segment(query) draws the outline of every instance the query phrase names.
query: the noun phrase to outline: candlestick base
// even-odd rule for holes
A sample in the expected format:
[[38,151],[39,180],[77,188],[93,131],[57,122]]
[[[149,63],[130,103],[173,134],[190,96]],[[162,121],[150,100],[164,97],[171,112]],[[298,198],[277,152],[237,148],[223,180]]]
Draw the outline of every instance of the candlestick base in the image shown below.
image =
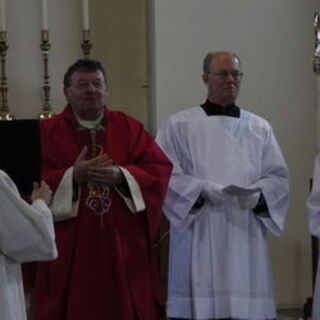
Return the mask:
[[14,120],[15,119],[14,115],[13,115],[8,111],[0,111],[0,121]]
[[40,114],[38,115],[38,119],[40,119],[40,120],[53,118],[55,114],[50,110],[42,110]]

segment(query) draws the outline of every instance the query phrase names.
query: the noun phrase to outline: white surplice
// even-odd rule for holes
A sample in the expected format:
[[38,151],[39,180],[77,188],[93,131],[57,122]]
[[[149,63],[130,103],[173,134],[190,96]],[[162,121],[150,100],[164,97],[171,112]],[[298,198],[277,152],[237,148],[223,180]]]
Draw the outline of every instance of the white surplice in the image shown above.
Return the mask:
[[28,205],[24,200],[20,198],[18,191],[15,185],[5,172],[0,170],[0,320],[26,320],[26,314],[21,272],[20,263],[24,262],[48,260],[54,259],[57,255],[56,245],[55,244],[53,223],[51,213],[45,203],[41,200],[37,200],[33,202],[32,206]]
[[[320,153],[315,157],[314,170],[312,191],[310,195],[307,200],[307,210],[309,225],[309,229],[312,235],[320,239]],[[315,291],[313,297],[313,303],[312,320],[320,320],[320,263],[318,263]]]
[[[164,211],[171,224],[169,263],[168,298],[168,316],[172,317],[192,319],[225,318],[258,319],[269,319],[276,318],[267,242],[267,230],[279,236],[283,229],[288,205],[288,172],[285,162],[270,126],[265,120],[249,112],[241,110],[240,118],[221,116],[208,116],[200,106],[177,113],[170,117],[158,134],[156,140],[173,163],[174,167],[164,206]],[[233,185],[252,190],[261,190],[267,202],[269,213],[259,216],[230,198],[222,196],[217,202],[208,200],[211,191],[223,196],[222,188]],[[207,198],[201,209],[192,209],[200,194]]]

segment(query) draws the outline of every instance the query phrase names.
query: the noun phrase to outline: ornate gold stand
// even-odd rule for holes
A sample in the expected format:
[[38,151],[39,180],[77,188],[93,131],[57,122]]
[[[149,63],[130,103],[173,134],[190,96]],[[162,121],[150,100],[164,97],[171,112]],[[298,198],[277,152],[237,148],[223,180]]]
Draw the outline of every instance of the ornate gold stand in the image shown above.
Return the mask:
[[314,18],[314,23],[315,41],[315,49],[313,63],[313,70],[316,76],[319,76],[320,74],[320,25],[319,16],[317,12],[316,11]]
[[50,43],[49,42],[49,31],[47,30],[41,30],[41,43],[40,47],[42,51],[43,55],[44,70],[43,83],[44,99],[44,103],[40,114],[38,115],[39,119],[45,119],[50,118],[54,116],[50,103],[50,89],[51,89],[49,80],[50,78],[48,68],[49,51],[51,47]]
[[82,36],[83,40],[81,46],[83,50],[84,56],[87,59],[91,58],[90,57],[90,51],[93,45],[91,42],[90,35],[90,30],[83,30]]
[[9,46],[7,44],[7,38],[6,31],[0,31],[0,48],[1,70],[1,80],[0,89],[1,97],[0,116],[0,120],[10,120],[14,119],[14,117],[10,112],[8,104],[7,93],[8,95],[8,89],[6,73],[6,54]]

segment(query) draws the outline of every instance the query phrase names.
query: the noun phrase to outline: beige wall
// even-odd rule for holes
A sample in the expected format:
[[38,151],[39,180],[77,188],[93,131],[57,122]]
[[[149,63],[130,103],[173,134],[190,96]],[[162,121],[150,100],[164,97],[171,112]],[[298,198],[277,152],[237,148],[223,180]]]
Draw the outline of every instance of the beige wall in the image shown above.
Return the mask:
[[148,114],[147,105],[147,100],[146,41],[146,0],[112,0],[108,1],[103,1],[91,2],[92,22],[92,26],[94,46],[93,55],[97,59],[101,60],[106,67],[110,80],[110,107],[114,109],[118,109],[127,113],[138,119],[147,125]]
[[[128,113],[147,124],[148,113],[147,102],[146,47],[146,7],[145,0],[133,0],[119,1],[113,0],[111,1],[90,1],[90,22],[93,46],[91,57],[101,60],[105,66],[109,75],[110,87],[110,106]],[[42,84],[43,80],[43,66],[42,53],[39,47],[40,43],[40,0],[9,0],[7,4],[8,43],[9,47],[7,59],[7,71],[9,90],[9,107],[16,118],[35,118],[42,108],[43,98]],[[82,34],[82,24],[81,1],[77,0],[64,1],[60,0],[48,1],[49,15],[48,13],[51,49],[49,55],[49,68],[51,91],[51,103],[54,111],[58,112],[65,106],[65,100],[63,94],[62,79],[67,67],[77,59],[83,56],[82,50],[80,46]]]
[[[315,151],[314,126],[314,89],[312,69],[313,37],[312,22],[314,11],[319,9],[319,1],[283,0],[214,0],[149,0],[149,24],[146,28],[146,0],[104,1],[91,1],[90,14],[94,47],[92,57],[102,60],[110,74],[111,90],[110,105],[134,116],[147,124],[149,118],[153,120],[149,123],[154,130],[171,113],[203,101],[205,92],[201,79],[201,59],[208,50],[224,49],[237,51],[242,59],[245,74],[239,104],[265,117],[272,123],[291,171],[291,207],[285,233],[280,239],[271,239],[271,248],[276,284],[277,301],[279,305],[297,305],[302,303],[311,292],[310,246],[304,211],[304,202],[308,192],[308,185],[312,172],[312,164]],[[38,0],[9,0],[7,4],[8,35],[9,41],[8,62],[9,104],[17,118],[34,118],[42,107],[42,59],[39,47],[40,38],[40,9]],[[65,105],[62,89],[62,77],[67,66],[82,55],[80,47],[81,35],[81,6],[78,0],[49,1],[49,25],[52,48],[50,52],[51,99],[54,110],[58,112]],[[145,86],[147,82],[147,31],[150,32],[149,45],[152,87],[152,111],[146,102],[148,92]]]
[[307,196],[315,152],[315,144],[314,77],[312,72],[313,38],[313,13],[320,8],[319,2],[315,0],[306,1],[296,0],[244,0],[240,1],[228,0],[203,0],[199,1],[187,0],[153,0],[153,8],[154,22],[152,27],[155,41],[152,89],[154,93],[153,108],[153,129],[157,127],[171,114],[179,110],[197,105],[205,100],[205,89],[201,80],[201,65],[203,57],[209,50],[228,50],[235,51],[240,55],[245,75],[243,79],[239,105],[264,117],[272,124],[291,172],[291,207],[285,231],[282,238],[271,238],[271,251],[275,281],[277,305],[301,305],[311,293],[311,271],[310,238],[307,228],[304,203]]
[[[40,1],[36,0],[11,0],[6,2],[7,24],[9,49],[7,55],[7,72],[9,91],[8,95],[9,101],[9,107],[17,118],[35,118],[42,108],[43,92],[41,88],[43,83],[43,66],[42,53],[40,49]],[[83,54],[80,49],[81,27],[81,7],[76,0],[69,1],[59,0],[48,1],[49,10],[48,21],[50,36],[50,42],[52,46],[49,55],[49,64],[51,91],[51,101],[53,109],[57,112],[64,106],[65,102],[62,90],[62,77],[68,65]]]

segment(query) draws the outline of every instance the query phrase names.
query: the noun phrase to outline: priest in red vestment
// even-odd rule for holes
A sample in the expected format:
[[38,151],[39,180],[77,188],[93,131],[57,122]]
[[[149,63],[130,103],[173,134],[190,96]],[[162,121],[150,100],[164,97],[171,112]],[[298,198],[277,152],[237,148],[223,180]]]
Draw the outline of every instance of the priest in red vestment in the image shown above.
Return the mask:
[[161,302],[154,245],[156,241],[163,200],[171,171],[171,164],[139,122],[121,112],[112,111],[105,107],[108,87],[104,69],[98,61],[85,59],[78,61],[69,68],[64,77],[64,91],[68,104],[64,111],[53,118],[41,122],[42,171],[43,177],[55,192],[51,206],[55,221],[56,239],[59,257],[56,261],[37,264],[31,310],[33,320],[158,320],[158,304]]

